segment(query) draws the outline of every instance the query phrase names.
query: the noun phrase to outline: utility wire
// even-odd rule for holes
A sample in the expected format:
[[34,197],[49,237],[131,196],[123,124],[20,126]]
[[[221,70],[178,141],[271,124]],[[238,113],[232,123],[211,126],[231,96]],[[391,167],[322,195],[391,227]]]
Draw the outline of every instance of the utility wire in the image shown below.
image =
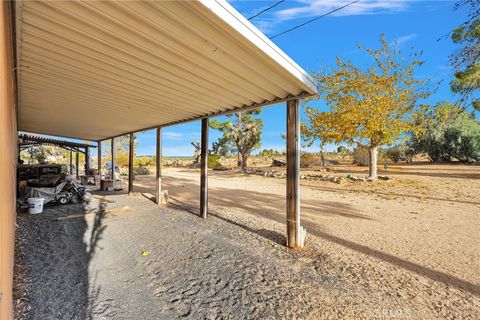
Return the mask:
[[265,12],[272,9],[273,8],[280,4],[284,2],[286,0],[281,0],[271,6],[257,13],[249,18],[247,19],[250,20],[251,20]]
[[307,21],[299,25],[293,27],[289,29],[270,37],[270,39],[272,39],[279,36],[287,33],[306,25],[319,19],[323,17],[327,16],[343,9],[360,1],[361,0],[355,0],[345,5],[332,10],[326,13]]

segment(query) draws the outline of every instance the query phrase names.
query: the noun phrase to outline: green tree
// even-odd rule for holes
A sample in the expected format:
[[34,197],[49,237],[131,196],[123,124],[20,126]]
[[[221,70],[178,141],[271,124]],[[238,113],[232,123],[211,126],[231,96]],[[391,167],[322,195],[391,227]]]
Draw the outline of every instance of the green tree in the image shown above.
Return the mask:
[[200,161],[201,150],[201,146],[200,141],[196,140],[198,141],[191,142],[191,144],[194,148],[194,153],[193,162],[194,164],[198,164]]
[[225,143],[232,143],[232,144],[238,153],[238,162],[242,172],[246,172],[248,158],[253,150],[258,149],[261,145],[261,140],[263,125],[263,120],[254,116],[260,114],[261,108],[246,112],[241,112],[229,115],[227,121],[211,120],[210,123],[210,127],[220,131],[224,134],[222,138]]
[[345,157],[351,154],[351,152],[347,147],[343,146],[338,146],[337,151],[337,153],[341,155],[343,160],[345,159]]
[[[123,166],[128,165],[129,159],[129,135],[123,135],[125,136],[116,137],[114,143],[115,151],[114,149],[115,161],[116,166]],[[111,146],[108,142],[106,150],[105,163],[111,159]],[[136,140],[136,134],[134,134],[134,146],[135,150],[138,143]]]
[[417,153],[426,153],[431,161],[450,161],[453,159],[463,162],[480,162],[480,122],[475,119],[474,115],[463,111],[459,112],[460,106],[450,103],[439,103],[435,107],[428,111],[418,118],[418,123],[424,130],[418,130],[416,134],[413,134],[408,144]]
[[454,5],[456,9],[466,5],[470,6],[470,10],[469,19],[464,23],[452,31],[451,36],[452,41],[462,47],[451,55],[451,61],[455,70],[455,74],[454,78],[451,82],[451,88],[453,92],[460,95],[460,103],[463,105],[471,104],[477,111],[480,111],[480,100],[478,97],[478,91],[480,84],[480,2],[476,0],[461,0]]
[[269,158],[273,157],[282,156],[282,153],[279,151],[272,149],[263,149],[258,155],[262,157],[265,157]]
[[413,129],[415,124],[414,116],[422,107],[418,105],[418,100],[427,98],[430,94],[430,90],[426,87],[427,81],[417,79],[414,74],[417,67],[421,66],[423,62],[419,60],[419,54],[413,52],[405,59],[396,48],[395,43],[391,49],[383,34],[380,38],[380,49],[370,49],[359,46],[365,50],[374,61],[373,65],[364,70],[357,67],[350,62],[345,62],[337,57],[337,67],[330,73],[314,73],[313,75],[319,82],[319,96],[314,99],[322,99],[331,110],[326,112],[310,107],[306,108],[307,121],[302,127],[303,134],[311,139],[317,139],[323,143],[334,143],[338,144],[344,142],[368,148],[370,156],[369,167],[369,178],[377,179],[377,163],[378,147],[391,144]]
[[224,136],[219,138],[218,139],[217,141],[212,143],[212,147],[209,151],[209,155],[219,156],[220,157],[224,157],[229,155],[232,149],[232,143]]

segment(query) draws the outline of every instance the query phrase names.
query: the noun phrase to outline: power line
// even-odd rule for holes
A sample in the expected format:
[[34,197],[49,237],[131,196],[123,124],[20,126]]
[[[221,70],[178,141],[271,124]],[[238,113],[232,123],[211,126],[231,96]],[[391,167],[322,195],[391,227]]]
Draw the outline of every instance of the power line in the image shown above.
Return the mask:
[[272,9],[273,8],[280,4],[284,2],[286,0],[281,0],[271,6],[257,13],[249,18],[247,19],[250,20],[251,20],[265,12]]
[[326,13],[307,21],[301,24],[296,26],[270,37],[270,39],[272,39],[279,36],[287,33],[306,25],[319,19],[323,17],[327,16],[343,9],[360,1],[361,0],[355,0],[345,5],[332,10]]

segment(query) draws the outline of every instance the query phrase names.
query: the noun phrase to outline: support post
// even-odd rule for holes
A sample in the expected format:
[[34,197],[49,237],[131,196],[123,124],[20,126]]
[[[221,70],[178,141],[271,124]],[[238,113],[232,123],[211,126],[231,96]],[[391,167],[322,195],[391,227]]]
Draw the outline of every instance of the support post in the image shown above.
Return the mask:
[[200,216],[205,219],[207,217],[208,207],[208,118],[202,119],[201,138],[201,165],[200,194]]
[[71,149],[70,152],[70,175],[73,175],[73,153]]
[[161,187],[162,171],[161,172],[162,164],[162,134],[161,127],[157,127],[156,132],[156,200],[155,200],[157,204],[161,204],[162,186]]
[[113,182],[112,183],[113,190],[115,190],[115,184],[116,180],[115,173],[115,161],[114,138],[112,138],[111,141],[111,172],[110,176]]
[[77,150],[76,155],[75,165],[76,167],[76,178],[78,181],[79,177],[79,153]]
[[16,88],[14,74],[14,65],[13,60],[14,52],[12,48],[13,44],[11,25],[13,14],[13,8],[17,4],[10,1],[0,1],[0,8],[0,128],[0,296],[0,319],[14,319],[13,312],[13,301],[12,290],[13,284],[15,229],[16,222],[16,165],[17,157],[16,153],[17,133],[17,121],[15,103]]
[[97,165],[98,171],[99,181],[101,181],[102,175],[102,161],[101,157],[102,153],[101,146],[101,141],[98,141],[97,144]]
[[90,175],[90,149],[89,147],[85,147],[85,160],[84,169],[85,167],[84,175]]
[[131,194],[133,193],[133,186],[134,172],[133,168],[134,162],[134,137],[133,133],[129,133],[129,167],[128,186],[128,193]]
[[287,222],[286,226],[287,246],[293,248],[299,248],[303,247],[304,238],[306,234],[304,229],[300,226],[300,130],[299,107],[299,101],[295,99],[287,102],[287,125],[286,123],[287,135],[286,139],[287,145],[287,170],[286,193],[286,212]]

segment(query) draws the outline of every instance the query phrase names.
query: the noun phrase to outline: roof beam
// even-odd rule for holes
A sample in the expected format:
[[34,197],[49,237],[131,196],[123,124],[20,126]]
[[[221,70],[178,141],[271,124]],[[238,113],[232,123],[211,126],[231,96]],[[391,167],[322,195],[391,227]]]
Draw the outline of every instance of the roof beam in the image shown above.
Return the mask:
[[127,135],[133,133],[145,131],[154,129],[158,127],[167,127],[186,123],[212,117],[227,115],[239,112],[246,112],[255,109],[290,101],[296,99],[304,99],[313,96],[311,93],[303,92],[302,94],[295,96],[290,95],[284,98],[279,98],[269,101],[265,101],[261,103],[255,103],[250,105],[227,110],[219,112],[216,112],[179,121],[176,121],[162,125],[158,125],[141,129],[139,130],[126,132],[121,134],[106,138],[98,141],[102,141]]

